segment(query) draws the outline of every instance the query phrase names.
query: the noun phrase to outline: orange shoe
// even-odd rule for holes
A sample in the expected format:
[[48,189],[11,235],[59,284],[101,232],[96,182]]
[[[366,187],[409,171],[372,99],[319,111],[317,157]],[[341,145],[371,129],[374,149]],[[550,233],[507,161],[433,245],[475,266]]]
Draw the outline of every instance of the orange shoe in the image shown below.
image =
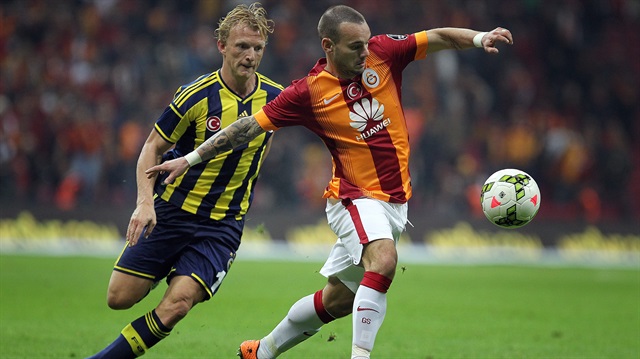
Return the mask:
[[240,347],[237,354],[241,359],[258,359],[257,354],[258,349],[260,344],[260,340],[248,340],[241,343]]

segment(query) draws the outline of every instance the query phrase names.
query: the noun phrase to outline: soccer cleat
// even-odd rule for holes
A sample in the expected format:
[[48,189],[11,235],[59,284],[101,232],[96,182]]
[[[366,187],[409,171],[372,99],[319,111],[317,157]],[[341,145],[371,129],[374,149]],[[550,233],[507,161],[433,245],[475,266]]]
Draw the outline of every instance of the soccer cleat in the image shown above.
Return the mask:
[[241,343],[240,347],[237,354],[241,359],[258,359],[257,354],[260,343],[259,340],[248,340]]

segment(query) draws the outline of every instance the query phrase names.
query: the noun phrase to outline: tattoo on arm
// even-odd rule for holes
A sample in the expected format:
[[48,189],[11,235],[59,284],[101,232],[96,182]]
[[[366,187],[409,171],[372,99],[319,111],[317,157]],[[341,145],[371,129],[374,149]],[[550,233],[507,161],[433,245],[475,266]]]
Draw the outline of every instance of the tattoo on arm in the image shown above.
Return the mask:
[[244,117],[239,119],[203,143],[198,148],[198,152],[203,159],[206,160],[214,157],[221,153],[231,150],[241,145],[248,143],[259,135],[265,132],[252,115],[248,117]]

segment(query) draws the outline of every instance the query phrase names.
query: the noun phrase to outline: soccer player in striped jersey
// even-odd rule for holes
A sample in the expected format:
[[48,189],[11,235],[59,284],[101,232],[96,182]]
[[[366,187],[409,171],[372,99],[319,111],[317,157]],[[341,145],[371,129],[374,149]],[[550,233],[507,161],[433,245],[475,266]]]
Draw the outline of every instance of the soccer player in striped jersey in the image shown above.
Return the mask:
[[141,151],[137,166],[138,199],[126,233],[127,244],[116,262],[108,287],[108,305],[113,309],[127,309],[142,299],[158,281],[166,277],[168,285],[165,295],[156,308],[128,324],[111,344],[91,358],[132,358],[142,355],[151,347],[169,335],[174,326],[198,303],[208,300],[216,293],[227,274],[239,248],[246,213],[250,206],[257,177],[267,152],[272,133],[265,131],[243,145],[193,167],[171,184],[167,185],[146,176],[144,170],[161,161],[183,156],[241,117],[253,114],[278,95],[284,88],[256,71],[264,53],[268,36],[273,30],[273,21],[266,18],[266,12],[258,2],[249,6],[239,5],[221,19],[215,32],[218,48],[223,58],[222,67],[178,89],[172,101],[157,121]]
[[329,279],[324,288],[297,301],[273,331],[260,340],[244,341],[240,347],[239,356],[244,359],[266,359],[275,357],[314,334],[326,323],[353,313],[353,329],[351,358],[369,358],[376,336],[385,316],[387,305],[386,297],[396,271],[397,259],[396,243],[407,222],[407,202],[412,195],[409,171],[409,140],[401,102],[402,71],[411,61],[423,59],[430,53],[447,49],[483,48],[487,53],[497,53],[496,43],[513,44],[512,34],[501,27],[486,33],[458,28],[438,28],[405,35],[380,35],[372,37],[367,22],[359,12],[343,4],[327,9],[319,21],[318,31],[326,58],[320,59],[305,78],[295,81],[274,100],[252,116],[242,118],[183,158],[173,160],[146,170],[150,177],[163,170],[169,174],[164,182],[170,183],[191,166],[243,144],[266,131],[297,125],[306,127],[323,140],[333,158],[333,176],[324,194],[328,221],[338,239],[320,273]]

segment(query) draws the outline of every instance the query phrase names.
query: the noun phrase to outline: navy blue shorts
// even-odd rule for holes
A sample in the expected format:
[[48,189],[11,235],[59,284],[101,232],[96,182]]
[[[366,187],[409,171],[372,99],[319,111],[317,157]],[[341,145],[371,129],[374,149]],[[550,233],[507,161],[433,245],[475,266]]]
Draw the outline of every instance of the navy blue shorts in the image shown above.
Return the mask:
[[157,225],[147,239],[142,234],[137,244],[132,247],[126,246],[116,262],[114,270],[155,281],[167,277],[167,283],[176,275],[189,276],[199,283],[208,294],[208,300],[214,295],[228,272],[235,257],[240,244],[244,221],[231,218],[218,221],[189,213],[161,199],[155,199],[155,205]]

